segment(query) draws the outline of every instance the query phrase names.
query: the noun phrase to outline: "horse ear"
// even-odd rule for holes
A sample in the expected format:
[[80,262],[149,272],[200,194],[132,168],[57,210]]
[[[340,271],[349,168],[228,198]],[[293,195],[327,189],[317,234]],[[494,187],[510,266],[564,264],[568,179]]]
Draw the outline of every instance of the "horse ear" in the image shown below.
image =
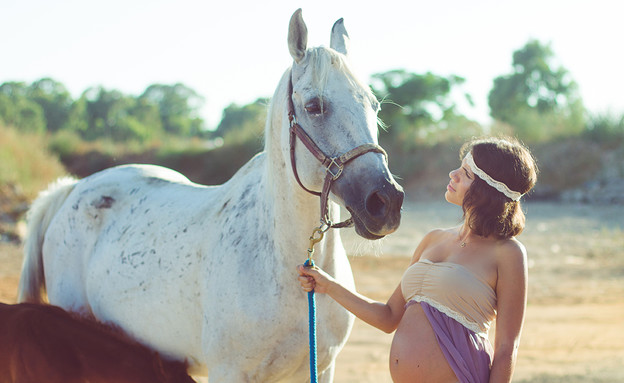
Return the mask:
[[290,21],[288,35],[288,44],[290,53],[297,64],[304,58],[307,46],[308,34],[307,28],[302,16],[302,10],[298,9],[293,14]]
[[344,19],[342,18],[337,20],[333,26],[331,32],[330,47],[346,56],[348,54],[349,46],[350,41],[349,36],[344,25]]

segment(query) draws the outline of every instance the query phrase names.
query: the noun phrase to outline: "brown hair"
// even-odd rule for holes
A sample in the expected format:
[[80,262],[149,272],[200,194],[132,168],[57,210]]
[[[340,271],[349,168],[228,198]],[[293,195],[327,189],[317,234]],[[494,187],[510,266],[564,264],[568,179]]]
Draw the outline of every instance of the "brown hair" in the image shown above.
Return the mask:
[[[512,190],[524,194],[530,191],[537,181],[537,175],[538,171],[535,159],[527,148],[515,139],[509,138],[484,138],[471,141],[463,145],[460,151],[460,161],[467,152],[471,152],[476,165],[493,179],[503,183]],[[519,201],[514,201],[489,185],[476,175],[474,180],[465,195],[462,206],[468,227],[476,234],[482,236],[493,236],[500,239],[506,239],[518,235],[523,231],[525,223],[525,216]]]

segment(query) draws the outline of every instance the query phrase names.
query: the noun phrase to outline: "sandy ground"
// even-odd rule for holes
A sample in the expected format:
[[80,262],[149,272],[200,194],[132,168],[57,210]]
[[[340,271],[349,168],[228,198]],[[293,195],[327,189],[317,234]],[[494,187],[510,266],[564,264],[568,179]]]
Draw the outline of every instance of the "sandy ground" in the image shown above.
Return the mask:
[[[599,206],[541,203],[529,203],[524,207],[527,214],[527,230],[518,238],[526,245],[529,255],[530,276],[528,309],[514,378],[514,382],[624,382],[624,206]],[[344,231],[343,237],[353,268],[358,292],[384,302],[396,287],[414,249],[425,233],[432,228],[453,226],[461,220],[459,208],[443,203],[409,203],[404,208],[403,223],[397,232],[381,242],[371,244],[355,237],[352,232]],[[378,383],[391,382],[387,365],[388,354],[392,337],[357,320],[346,346],[338,357],[335,382],[373,382]],[[0,302],[15,302],[21,262],[21,247],[0,243]]]

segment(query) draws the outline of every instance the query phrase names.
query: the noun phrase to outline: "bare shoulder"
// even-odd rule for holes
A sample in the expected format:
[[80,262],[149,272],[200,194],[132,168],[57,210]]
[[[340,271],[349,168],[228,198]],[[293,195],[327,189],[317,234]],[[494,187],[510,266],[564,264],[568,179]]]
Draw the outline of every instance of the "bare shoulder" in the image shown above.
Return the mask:
[[418,261],[425,250],[430,247],[444,241],[453,235],[453,231],[457,236],[457,228],[450,229],[436,229],[432,230],[425,235],[419,244],[414,253],[412,259],[412,264]]
[[498,319],[502,319],[502,323],[507,323],[503,318],[507,318],[514,313],[519,316],[516,318],[521,318],[523,309],[526,305],[528,281],[527,253],[523,244],[514,238],[502,241],[500,248],[496,255],[497,271],[496,290],[498,310]]
[[501,241],[496,254],[497,262],[499,269],[508,270],[526,270],[527,264],[527,252],[525,247],[521,242],[514,238]]
[[457,236],[459,232],[459,227],[443,229],[434,229],[427,233],[423,239],[420,244],[425,246],[425,248],[432,245],[445,241]]
[[446,236],[448,236],[450,231],[455,230],[453,229],[446,229],[439,228],[431,230],[427,233],[423,239],[423,242],[426,238],[429,241],[436,241],[441,239]]
[[448,228],[440,228],[431,230],[425,237],[432,243],[436,243],[437,242],[446,240],[459,236],[460,226]]

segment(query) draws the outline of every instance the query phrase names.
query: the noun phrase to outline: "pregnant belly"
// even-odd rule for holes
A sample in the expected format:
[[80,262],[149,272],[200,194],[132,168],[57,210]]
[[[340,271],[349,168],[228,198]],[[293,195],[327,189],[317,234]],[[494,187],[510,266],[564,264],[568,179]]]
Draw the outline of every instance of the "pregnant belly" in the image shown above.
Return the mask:
[[457,382],[457,378],[445,358],[439,346],[432,328],[420,304],[411,304],[407,309],[395,333],[391,347],[389,364],[392,378],[395,383],[434,382]]

